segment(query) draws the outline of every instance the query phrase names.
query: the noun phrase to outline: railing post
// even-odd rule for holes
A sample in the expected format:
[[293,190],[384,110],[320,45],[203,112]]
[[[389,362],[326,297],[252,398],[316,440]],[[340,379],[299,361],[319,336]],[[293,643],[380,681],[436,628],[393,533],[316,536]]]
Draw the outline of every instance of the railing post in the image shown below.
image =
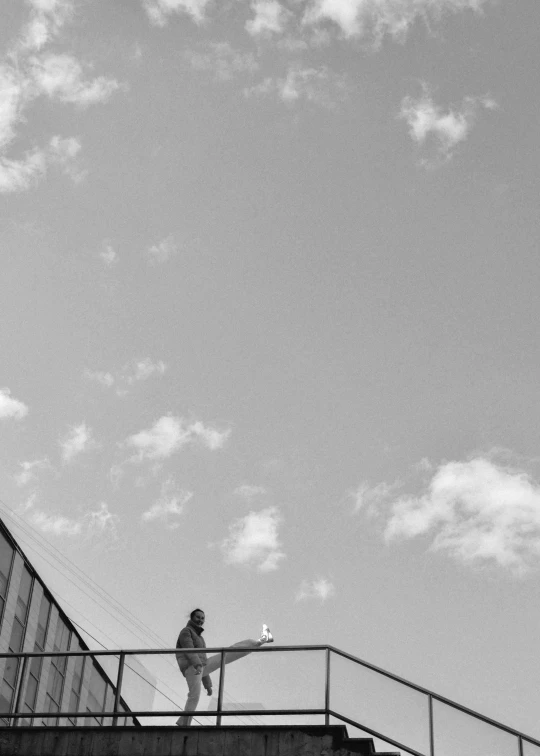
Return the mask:
[[[21,704],[23,685],[27,667],[28,660],[28,656],[24,656],[23,659],[22,670],[19,679],[19,683],[15,705],[15,709],[13,713],[18,714]],[[12,726],[18,726],[19,720],[14,718]]]
[[325,685],[325,726],[329,725],[330,696],[330,649],[326,647],[326,662]]
[[221,726],[221,722],[222,718],[221,714],[223,701],[224,681],[225,671],[225,654],[223,651],[221,655],[220,666],[220,676],[218,690],[218,700],[217,709],[216,726]]
[[119,657],[119,663],[117,677],[116,688],[114,702],[114,707],[113,726],[118,726],[118,717],[120,705],[121,695],[121,690],[123,679],[124,668],[125,660],[125,652],[121,651]]
[[523,740],[521,736],[520,735],[518,739],[519,751],[519,756],[524,756],[523,745]]
[[432,695],[430,694],[428,699],[429,705],[429,738],[430,752],[430,756],[435,756],[434,731],[433,701]]

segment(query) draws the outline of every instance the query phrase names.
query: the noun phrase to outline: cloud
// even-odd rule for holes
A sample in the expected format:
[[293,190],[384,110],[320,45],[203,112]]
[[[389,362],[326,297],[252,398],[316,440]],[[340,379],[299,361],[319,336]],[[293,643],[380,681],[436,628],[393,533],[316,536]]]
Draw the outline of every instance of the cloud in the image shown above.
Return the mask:
[[23,505],[19,507],[19,511],[23,514],[26,520],[41,531],[58,536],[66,536],[73,537],[83,535],[89,539],[95,538],[101,543],[105,540],[118,540],[118,531],[119,517],[109,511],[107,503],[102,502],[96,510],[91,510],[78,518],[72,518],[57,514],[52,514],[40,509],[36,509],[35,505],[38,498],[37,493],[34,492]]
[[358,486],[357,490],[352,494],[355,501],[354,508],[354,512],[358,512],[362,509],[366,510],[369,515],[376,514],[378,505],[386,501],[392,492],[398,487],[398,483],[391,484],[381,483],[375,486],[371,486],[367,483],[363,482]]
[[189,15],[198,25],[204,21],[206,8],[211,0],[142,0],[143,5],[152,24],[159,26],[165,26],[170,15],[183,13]]
[[32,461],[24,461],[20,463],[21,471],[13,476],[18,487],[22,487],[26,485],[37,477],[37,473],[41,470],[50,470],[52,467],[48,458],[45,458]]
[[416,19],[424,19],[427,23],[431,19],[439,19],[443,14],[468,10],[479,11],[486,0],[313,0],[307,4],[303,20],[304,25],[310,25],[330,22],[338,27],[341,33],[346,37],[363,36],[370,33],[377,43],[387,34],[396,39],[403,40]]
[[104,241],[101,249],[99,252],[99,256],[107,267],[112,267],[118,263],[119,257],[116,251],[110,242]]
[[120,86],[116,80],[101,76],[85,83],[83,77],[83,69],[78,60],[69,54],[52,54],[32,57],[30,61],[30,73],[38,94],[44,94],[52,99],[86,108],[93,104],[106,102]]
[[170,521],[171,519],[183,515],[185,505],[192,499],[193,493],[185,490],[175,491],[175,484],[174,479],[170,478],[162,484],[161,489],[160,497],[149,509],[142,513],[141,518],[143,522],[150,522],[158,520],[168,525],[169,528],[174,529],[178,528],[178,523]]
[[22,419],[28,414],[29,410],[27,406],[23,402],[12,397],[10,390],[6,387],[0,389],[0,419],[4,419],[8,418],[15,419]]
[[400,112],[398,117],[405,120],[409,127],[410,136],[418,145],[424,145],[430,137],[435,145],[435,159],[422,159],[422,164],[429,167],[449,160],[458,144],[466,140],[476,120],[478,111],[481,106],[491,110],[495,109],[496,104],[492,99],[465,97],[460,109],[451,109],[444,111],[441,107],[434,104],[428,88],[424,84],[424,91],[422,96],[416,99],[408,96],[403,99]]
[[281,516],[277,507],[271,507],[257,512],[251,511],[244,517],[238,519],[229,526],[229,536],[222,541],[221,546],[226,564],[255,566],[259,571],[266,572],[278,569],[279,563],[286,556],[281,550],[281,545],[278,534],[279,526],[282,520]]
[[77,167],[75,160],[81,146],[77,139],[54,136],[41,146],[33,145],[20,156],[7,155],[7,150],[17,134],[17,125],[26,122],[25,112],[36,99],[43,96],[84,107],[107,100],[120,85],[114,80],[101,77],[88,81],[83,80],[83,67],[72,55],[63,54],[41,53],[42,48],[56,38],[73,11],[73,3],[69,0],[29,0],[31,19],[12,46],[8,49],[0,68],[0,193],[12,193],[25,191],[35,186],[46,174],[50,165],[54,166],[78,183],[86,174]]
[[281,34],[284,30],[289,14],[283,6],[276,0],[255,0],[251,3],[251,7],[254,13],[254,18],[247,21],[245,27],[248,33],[253,36],[273,34]]
[[323,602],[335,594],[335,587],[330,581],[325,578],[320,578],[310,582],[303,580],[296,594],[296,601],[299,601],[309,599],[317,599]]
[[259,65],[251,52],[246,53],[236,50],[227,42],[209,43],[207,52],[202,53],[190,51],[185,54],[193,69],[212,72],[217,80],[224,81],[231,81],[240,74],[246,73],[250,74],[258,70]]
[[221,431],[211,426],[204,425],[200,420],[189,424],[182,418],[168,415],[160,418],[151,428],[143,430],[129,437],[125,440],[125,445],[137,450],[136,456],[131,461],[155,460],[168,458],[187,444],[198,440],[210,450],[216,450],[223,446],[230,434],[230,430]]
[[61,456],[64,463],[69,463],[77,456],[83,453],[97,448],[97,444],[93,437],[91,430],[84,422],[77,426],[72,426],[64,438],[59,442],[61,449]]
[[540,483],[535,481],[523,470],[499,465],[483,456],[464,462],[450,462],[442,464],[436,469],[423,494],[416,496],[402,496],[392,502],[384,535],[387,542],[424,536],[430,536],[432,550],[448,552],[454,559],[467,563],[494,563],[521,574],[538,563],[540,555]]
[[344,77],[330,72],[328,68],[324,66],[317,68],[306,68],[297,63],[290,66],[285,76],[281,78],[268,77],[258,84],[243,91],[246,96],[256,95],[261,96],[272,94],[276,95],[280,100],[289,105],[293,105],[303,100],[315,104],[331,108],[335,107],[336,101],[344,98],[347,92],[347,86]]
[[106,388],[111,388],[116,385],[116,393],[120,396],[125,396],[129,388],[137,383],[145,381],[154,376],[159,376],[164,374],[167,369],[167,365],[161,360],[155,362],[148,358],[141,358],[125,365],[122,370],[115,374],[108,371],[96,371],[86,370],[85,375],[87,379],[95,382]]
[[178,250],[172,234],[158,243],[149,247],[146,251],[149,263],[153,265],[162,264],[168,261],[173,255],[177,254]]
[[156,374],[163,375],[166,370],[166,364],[161,360],[155,363],[151,359],[148,358],[137,361],[134,365],[132,375],[127,375],[125,379],[128,384],[131,385],[137,382],[144,381]]
[[235,489],[233,493],[249,501],[255,497],[265,495],[267,492],[265,488],[261,486],[250,485],[248,484],[243,484]]

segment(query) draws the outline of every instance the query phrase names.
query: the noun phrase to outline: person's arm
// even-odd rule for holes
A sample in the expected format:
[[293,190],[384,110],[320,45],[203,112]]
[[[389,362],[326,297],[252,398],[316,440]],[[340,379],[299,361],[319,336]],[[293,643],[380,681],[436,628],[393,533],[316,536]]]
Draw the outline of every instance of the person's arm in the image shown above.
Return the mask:
[[[191,634],[188,628],[184,628],[181,632],[178,640],[179,648],[195,648]],[[197,654],[186,654],[190,664],[196,668],[202,669],[202,662],[200,658]]]
[[210,675],[204,675],[202,679],[202,683],[206,691],[208,696],[212,696],[212,681]]

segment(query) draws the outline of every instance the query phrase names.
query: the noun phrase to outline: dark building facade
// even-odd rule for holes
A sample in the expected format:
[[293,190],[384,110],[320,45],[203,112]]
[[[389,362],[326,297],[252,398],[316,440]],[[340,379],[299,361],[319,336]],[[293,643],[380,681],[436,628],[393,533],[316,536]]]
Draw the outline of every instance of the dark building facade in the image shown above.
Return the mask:
[[[112,711],[116,687],[95,656],[67,657],[34,657],[28,659],[24,681],[21,674],[23,666],[22,659],[0,658],[0,726],[92,726],[112,724],[112,718],[87,716],[87,712]],[[4,523],[0,519],[0,652],[71,651],[90,650],[76,628],[63,611],[20,548]],[[8,716],[17,707],[29,716],[19,721]],[[119,718],[118,725],[138,725],[137,719],[128,716]],[[55,712],[81,712],[81,716],[70,718],[54,717]],[[49,712],[52,717],[33,717],[34,712]],[[128,712],[129,708],[122,699],[122,710]]]

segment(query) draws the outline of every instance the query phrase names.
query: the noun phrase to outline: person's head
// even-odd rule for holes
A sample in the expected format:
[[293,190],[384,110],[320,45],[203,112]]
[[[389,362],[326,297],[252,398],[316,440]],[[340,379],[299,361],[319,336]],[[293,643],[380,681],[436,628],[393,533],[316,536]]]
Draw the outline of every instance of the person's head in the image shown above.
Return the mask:
[[190,620],[195,624],[201,628],[205,621],[205,615],[203,610],[199,608],[193,610],[190,614]]

